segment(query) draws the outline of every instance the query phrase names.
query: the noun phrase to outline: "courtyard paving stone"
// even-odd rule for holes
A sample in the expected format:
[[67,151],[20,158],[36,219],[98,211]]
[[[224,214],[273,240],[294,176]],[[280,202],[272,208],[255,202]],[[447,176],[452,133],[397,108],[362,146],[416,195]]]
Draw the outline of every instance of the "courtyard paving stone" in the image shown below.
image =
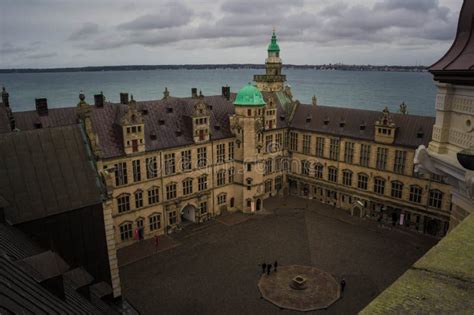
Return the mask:
[[[280,312],[279,308],[262,298],[257,286],[261,273],[261,264],[277,261],[280,266],[291,265],[313,266],[332,274],[338,283],[343,277],[347,284],[343,298],[325,310],[308,312],[316,314],[356,314],[378,294],[392,283],[437,241],[421,235],[379,228],[375,222],[351,217],[345,212],[315,201],[309,201],[291,197],[283,199],[276,198],[265,201],[264,207],[272,211],[270,215],[254,215],[244,222],[230,226],[215,222],[184,239],[179,239],[181,245],[120,268],[124,297],[130,300],[144,314],[274,314]],[[285,314],[296,311],[285,310]]]

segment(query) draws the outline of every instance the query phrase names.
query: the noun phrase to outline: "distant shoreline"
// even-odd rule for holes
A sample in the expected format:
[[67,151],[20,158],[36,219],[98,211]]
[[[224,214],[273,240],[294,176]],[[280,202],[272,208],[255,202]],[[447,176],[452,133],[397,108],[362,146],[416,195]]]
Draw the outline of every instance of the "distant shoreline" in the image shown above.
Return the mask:
[[[68,67],[64,68],[36,68],[0,69],[0,73],[50,73],[73,72],[90,72],[113,71],[135,71],[158,70],[204,70],[227,69],[265,69],[265,64],[199,64],[195,65],[189,64],[183,65],[145,65],[111,66]],[[429,69],[425,66],[420,66],[372,65],[351,65],[339,64],[317,65],[291,65],[287,64],[283,66],[286,69],[298,69],[321,70],[332,71],[330,70],[349,71],[372,71],[395,72],[425,72]]]

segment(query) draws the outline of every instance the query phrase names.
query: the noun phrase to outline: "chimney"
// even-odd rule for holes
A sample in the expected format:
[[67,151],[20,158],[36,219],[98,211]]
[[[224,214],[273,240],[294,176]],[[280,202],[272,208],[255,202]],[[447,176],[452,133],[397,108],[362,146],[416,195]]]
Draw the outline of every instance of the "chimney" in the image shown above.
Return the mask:
[[2,91],[1,95],[2,99],[2,104],[3,102],[4,106],[9,107],[9,94],[6,90],[5,87],[2,87]]
[[35,99],[36,109],[37,113],[41,116],[46,115],[48,115],[48,111],[47,98],[37,98]]
[[226,98],[228,100],[230,100],[230,87],[228,86],[223,86],[222,89],[222,96]]
[[120,103],[123,104],[128,104],[129,102],[129,98],[128,93],[120,93]]
[[192,98],[197,98],[198,94],[197,93],[197,88],[192,88],[191,90],[192,94]]
[[105,98],[102,92],[99,94],[94,95],[94,103],[96,107],[102,107],[104,106]]

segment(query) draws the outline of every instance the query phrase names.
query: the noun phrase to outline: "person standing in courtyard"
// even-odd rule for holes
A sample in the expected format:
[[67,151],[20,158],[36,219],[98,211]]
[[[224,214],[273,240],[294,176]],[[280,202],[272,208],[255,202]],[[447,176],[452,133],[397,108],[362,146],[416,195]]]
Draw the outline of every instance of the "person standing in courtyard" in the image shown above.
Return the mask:
[[344,294],[345,286],[346,286],[346,282],[344,278],[343,278],[340,283],[341,294],[341,298]]
[[267,265],[267,275],[269,275],[271,271],[272,267],[271,263]]
[[278,263],[276,260],[274,263],[274,272],[277,272]]

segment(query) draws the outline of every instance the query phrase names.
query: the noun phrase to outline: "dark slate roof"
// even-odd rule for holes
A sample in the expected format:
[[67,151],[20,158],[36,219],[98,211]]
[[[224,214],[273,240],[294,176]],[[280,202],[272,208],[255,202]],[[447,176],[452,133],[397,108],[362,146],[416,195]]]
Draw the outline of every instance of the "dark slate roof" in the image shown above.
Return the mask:
[[[297,108],[291,124],[292,128],[317,132],[336,136],[340,136],[370,141],[374,141],[375,126],[375,122],[382,118],[382,112],[367,110],[348,108],[300,104]],[[394,144],[402,146],[415,148],[422,144],[427,146],[431,139],[432,129],[435,122],[435,117],[430,117],[392,113],[390,115],[397,128]],[[366,128],[362,132],[360,129],[361,124],[365,124]],[[421,138],[416,137],[420,130],[423,135]],[[341,121],[345,122],[344,127],[339,126]],[[329,122],[326,126],[324,122],[327,118]],[[312,119],[307,123],[308,117]]]
[[474,85],[474,1],[470,0],[465,0],[460,13],[456,37],[451,47],[445,55],[438,61],[430,67],[430,71],[435,75],[435,80],[445,82]]
[[50,108],[47,115],[39,115],[36,110],[20,112],[13,112],[16,124],[16,128],[22,130],[26,130],[37,129],[36,124],[41,123],[42,128],[58,127],[63,126],[73,125],[78,123],[78,121],[75,107],[67,107],[63,108]]
[[80,208],[101,202],[101,189],[89,156],[82,132],[78,124],[69,126],[0,134],[0,194],[9,204],[5,209],[5,218],[12,224],[24,222]]
[[[21,232],[17,229],[1,223],[0,225],[0,311],[10,312],[14,314],[103,314],[102,309],[88,301],[72,288],[67,280],[64,282],[65,298],[61,299],[53,294],[44,287],[27,272],[24,269],[24,261],[40,256],[44,258],[50,255],[51,252],[44,252]],[[114,310],[109,307],[107,313],[114,313]]]
[[[178,98],[170,97],[164,100],[148,101],[136,101],[138,110],[148,112],[143,116],[145,123],[145,141],[146,151],[150,151],[193,144],[192,131],[192,122],[190,118],[193,112],[194,105],[201,100],[197,98]],[[124,155],[123,142],[121,127],[116,122],[119,115],[127,105],[110,103],[106,103],[103,108],[92,106],[92,122],[94,131],[98,136],[100,146],[103,152],[103,158],[110,158]],[[210,123],[212,139],[215,140],[234,137],[230,130],[229,116],[235,113],[233,102],[236,96],[233,92],[229,100],[220,95],[212,96],[205,96],[203,101],[211,107],[210,112],[211,116]],[[277,127],[281,128],[285,127],[286,122],[278,119]],[[276,104],[279,112],[281,112],[281,107],[277,97],[275,97]],[[150,138],[151,133],[157,134],[156,141]],[[172,108],[172,113],[168,113],[167,108]],[[177,130],[181,130],[181,135],[177,135]],[[164,125],[159,123],[164,120]]]
[[10,129],[10,127],[9,116],[7,111],[7,107],[4,106],[3,103],[0,103],[0,133],[4,133],[12,131]]

